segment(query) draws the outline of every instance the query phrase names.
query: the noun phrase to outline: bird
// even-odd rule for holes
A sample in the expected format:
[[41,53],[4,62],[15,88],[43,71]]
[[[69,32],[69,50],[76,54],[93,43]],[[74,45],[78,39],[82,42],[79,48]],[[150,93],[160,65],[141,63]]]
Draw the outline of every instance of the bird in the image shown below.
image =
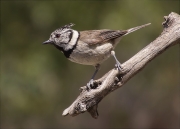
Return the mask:
[[119,69],[117,70],[122,71],[122,67],[115,54],[114,50],[117,45],[120,41],[122,37],[130,33],[147,26],[151,24],[151,23],[146,24],[128,29],[124,30],[113,30],[109,29],[91,30],[78,31],[71,28],[76,24],[73,23],[69,23],[57,29],[50,34],[50,38],[46,41],[42,43],[45,44],[50,44],[54,46],[62,52],[66,58],[73,62],[84,65],[91,65],[95,67],[95,71],[90,80],[86,85],[87,89],[88,90],[92,89],[95,76],[97,73],[99,69],[101,64],[111,56],[113,56],[115,60],[116,64],[114,65]]

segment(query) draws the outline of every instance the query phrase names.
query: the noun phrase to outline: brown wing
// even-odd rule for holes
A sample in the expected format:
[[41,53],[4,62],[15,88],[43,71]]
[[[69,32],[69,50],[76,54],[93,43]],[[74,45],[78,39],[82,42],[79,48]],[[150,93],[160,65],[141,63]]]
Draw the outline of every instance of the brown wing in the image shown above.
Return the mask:
[[81,40],[91,45],[96,44],[103,43],[109,40],[111,40],[122,36],[128,32],[125,30],[119,31],[121,30],[109,30],[105,29],[103,30],[92,30],[84,31],[80,31],[80,40]]

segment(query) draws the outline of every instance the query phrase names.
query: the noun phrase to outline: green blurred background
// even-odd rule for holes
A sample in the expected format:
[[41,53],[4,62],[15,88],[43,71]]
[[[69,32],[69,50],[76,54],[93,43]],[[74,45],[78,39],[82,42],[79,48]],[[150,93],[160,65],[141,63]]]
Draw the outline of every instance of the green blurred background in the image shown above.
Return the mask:
[[[126,29],[151,22],[151,25],[135,32],[123,38],[116,49],[117,58],[123,63],[152,41],[159,36],[162,31],[163,16],[169,15],[172,12],[179,13],[180,4],[179,0],[129,0],[107,1],[71,1],[11,1],[1,0],[1,20],[0,33],[1,44],[0,48],[1,52],[0,57],[0,81],[1,87],[0,91],[1,103],[1,129],[22,129],[69,128],[178,128],[180,123],[179,73],[179,46],[177,45],[172,47],[160,55],[152,61],[139,73],[121,88],[110,94],[100,103],[98,108],[100,116],[97,120],[93,119],[87,112],[76,117],[62,117],[63,110],[69,106],[79,94],[79,88],[88,82],[95,69],[91,66],[85,66],[68,61],[60,51],[50,45],[42,45],[42,42],[48,39],[51,32],[60,27],[68,23],[75,23],[74,29],[78,30],[103,29]],[[114,67],[115,62],[113,58],[109,58],[102,66],[96,78],[98,78]]]

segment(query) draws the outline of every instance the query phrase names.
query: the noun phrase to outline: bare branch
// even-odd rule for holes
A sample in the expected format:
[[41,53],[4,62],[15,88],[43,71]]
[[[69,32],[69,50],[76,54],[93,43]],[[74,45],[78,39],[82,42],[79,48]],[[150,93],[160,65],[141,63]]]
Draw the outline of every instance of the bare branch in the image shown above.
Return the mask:
[[122,86],[132,77],[145,67],[149,62],[168,48],[176,44],[180,43],[180,16],[177,14],[172,12],[167,16],[164,17],[165,20],[162,24],[164,29],[160,36],[158,37],[152,42],[127,61],[124,63],[122,65],[123,70],[120,74],[116,68],[111,70],[102,77],[94,82],[95,87],[89,91],[86,90],[85,86],[81,88],[81,92],[79,96],[77,98],[68,108],[64,110],[62,115],[64,116],[68,115],[75,116],[86,111],[90,113],[93,118],[97,118],[98,114],[97,110],[98,104],[104,97],[113,91]]

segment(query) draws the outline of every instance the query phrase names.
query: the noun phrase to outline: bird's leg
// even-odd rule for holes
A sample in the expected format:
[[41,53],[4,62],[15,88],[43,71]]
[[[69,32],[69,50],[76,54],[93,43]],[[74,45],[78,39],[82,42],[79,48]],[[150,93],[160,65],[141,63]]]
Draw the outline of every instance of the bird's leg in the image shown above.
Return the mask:
[[93,85],[94,79],[94,78],[96,75],[100,67],[100,64],[97,64],[95,67],[95,71],[89,82],[88,82],[86,86],[88,91],[90,89],[91,89]]
[[115,55],[115,51],[111,51],[111,54],[114,58],[116,62],[115,66],[117,67],[119,71],[122,71],[121,63],[118,61]]

